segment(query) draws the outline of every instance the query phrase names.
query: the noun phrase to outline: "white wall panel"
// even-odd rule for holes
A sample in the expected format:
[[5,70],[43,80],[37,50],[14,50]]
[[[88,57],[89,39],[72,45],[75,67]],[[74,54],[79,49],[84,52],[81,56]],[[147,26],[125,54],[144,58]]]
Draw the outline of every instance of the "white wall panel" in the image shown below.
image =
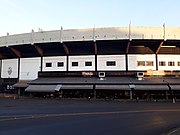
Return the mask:
[[7,36],[2,36],[4,37],[0,37],[0,46],[4,46],[7,45]]
[[[86,56],[69,56],[69,71],[95,71],[95,56],[93,55],[90,55]],[[85,66],[85,62],[92,62],[92,66]],[[78,62],[78,66],[72,66],[72,62]]]
[[164,34],[163,29],[163,27],[141,27],[131,26],[131,31],[130,29],[131,33],[131,38],[134,39],[163,39]]
[[[67,57],[65,56],[55,56],[53,57],[43,57],[43,71],[66,71],[67,63]],[[63,62],[64,64],[64,66],[62,67],[58,67],[57,64],[59,62]],[[46,63],[52,63],[52,67],[46,67]]]
[[40,71],[41,62],[41,58],[39,57],[37,58],[21,58],[20,61],[20,80],[33,80],[37,78],[38,76],[38,71]]
[[17,45],[22,44],[30,44],[32,40],[31,35],[31,33],[27,33],[23,34],[11,35],[5,36],[0,38],[0,45],[8,45],[9,46],[19,44]]
[[127,27],[113,27],[111,28],[96,28],[95,31],[95,38],[98,40],[102,40],[117,39],[128,39],[129,37],[129,28]]
[[[148,55],[144,54],[146,55],[128,55],[128,68],[129,72],[131,70],[150,70],[148,69],[156,70],[156,65],[155,54],[146,54]],[[153,66],[137,66],[137,62],[140,61],[153,61]]]
[[18,59],[9,59],[7,60],[2,60],[2,67],[1,74],[1,78],[18,78]]
[[64,30],[62,32],[62,40],[65,41],[84,41],[93,40],[93,28],[89,28],[87,29],[78,29]]
[[[114,71],[112,70],[116,71],[121,70],[126,70],[125,59],[125,55],[98,55],[97,58],[97,70],[100,71]],[[115,61],[116,63],[116,65],[114,66],[107,66],[106,63],[108,61]]]
[[33,35],[33,41],[34,43],[47,42],[59,42],[60,40],[60,31],[58,30],[54,30],[56,31],[48,31],[34,32]]
[[180,39],[180,27],[173,27],[175,28],[171,27],[166,27],[165,30],[165,38],[168,39]]
[[[161,70],[168,70],[172,71],[173,70],[180,70],[180,66],[177,65],[177,62],[180,62],[180,55],[163,55],[159,54],[158,57],[158,69]],[[165,61],[166,62],[166,66],[159,66],[159,61]],[[168,66],[168,62],[170,61],[174,61],[175,62],[175,66]]]

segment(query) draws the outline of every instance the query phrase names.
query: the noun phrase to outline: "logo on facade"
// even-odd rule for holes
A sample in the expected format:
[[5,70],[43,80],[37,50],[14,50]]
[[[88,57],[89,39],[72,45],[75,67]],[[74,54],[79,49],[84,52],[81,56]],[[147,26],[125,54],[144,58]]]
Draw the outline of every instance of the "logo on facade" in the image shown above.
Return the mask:
[[10,76],[12,73],[12,67],[8,67],[8,71],[7,71]]

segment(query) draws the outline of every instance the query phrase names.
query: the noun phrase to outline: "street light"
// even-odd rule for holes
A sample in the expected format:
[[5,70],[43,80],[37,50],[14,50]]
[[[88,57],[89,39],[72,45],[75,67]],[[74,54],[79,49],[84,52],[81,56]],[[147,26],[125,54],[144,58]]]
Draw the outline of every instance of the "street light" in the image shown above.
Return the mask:
[[167,83],[167,87],[168,86],[170,93],[171,98],[172,96],[172,102],[175,103],[175,98],[174,93],[168,81],[163,80],[163,82]]
[[131,84],[130,82],[129,87],[131,89],[130,94],[130,98],[132,101],[133,97],[132,92],[135,88],[135,86],[132,82]]

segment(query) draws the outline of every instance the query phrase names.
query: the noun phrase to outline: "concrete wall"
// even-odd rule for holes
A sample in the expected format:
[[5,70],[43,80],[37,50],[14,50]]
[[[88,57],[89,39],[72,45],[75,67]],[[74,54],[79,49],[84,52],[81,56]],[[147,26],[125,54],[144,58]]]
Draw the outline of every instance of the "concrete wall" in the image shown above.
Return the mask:
[[176,39],[180,40],[180,28],[176,27],[165,27],[165,30],[163,26],[161,27],[141,27],[131,26],[129,27],[120,27],[100,28],[96,28],[76,29],[47,31],[32,32],[30,33],[12,35],[0,37],[0,46],[25,44],[36,43],[50,42],[71,41],[87,41],[96,39],[97,40],[104,40],[123,39],[129,39],[129,32],[131,36],[131,39],[164,39],[164,35],[166,40],[167,39]]
[[32,41],[32,36],[31,35],[33,34],[29,33],[24,34],[12,35],[11,35],[0,37],[0,46],[8,46],[6,45],[10,46],[13,45],[30,44]]
[[90,29],[78,29],[64,30],[62,32],[62,40],[65,41],[86,41],[91,40],[92,42],[93,38],[93,28],[88,28]]
[[61,32],[58,30],[54,30],[56,31],[48,31],[36,32],[32,33],[32,39],[34,43],[50,42],[60,42],[61,34],[60,36]]
[[[97,58],[97,70],[100,71],[119,71],[126,70],[125,61],[125,55],[98,55]],[[106,63],[108,61],[115,61],[116,63],[116,65],[114,66],[107,66]]]
[[165,38],[168,39],[180,39],[180,28],[171,27],[167,27],[166,29],[165,27]]
[[95,39],[98,40],[108,40],[123,39],[128,39],[129,37],[129,28],[127,27],[115,27],[113,28],[96,28],[95,31]]
[[164,37],[164,31],[163,27],[131,27],[131,38],[134,39],[163,39]]

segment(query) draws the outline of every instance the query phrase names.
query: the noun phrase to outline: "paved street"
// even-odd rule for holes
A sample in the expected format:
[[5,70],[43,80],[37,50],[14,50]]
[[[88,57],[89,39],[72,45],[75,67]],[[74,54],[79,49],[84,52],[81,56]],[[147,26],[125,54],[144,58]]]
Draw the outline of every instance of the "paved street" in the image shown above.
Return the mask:
[[77,135],[75,134],[82,135],[126,135],[160,135],[167,132],[180,127],[180,101],[174,104],[170,102],[128,102],[106,101],[95,101],[68,99],[63,100],[49,99],[18,99],[14,100],[10,99],[0,99],[0,135],[20,135],[24,134],[29,135],[41,135],[39,134],[48,135]]

